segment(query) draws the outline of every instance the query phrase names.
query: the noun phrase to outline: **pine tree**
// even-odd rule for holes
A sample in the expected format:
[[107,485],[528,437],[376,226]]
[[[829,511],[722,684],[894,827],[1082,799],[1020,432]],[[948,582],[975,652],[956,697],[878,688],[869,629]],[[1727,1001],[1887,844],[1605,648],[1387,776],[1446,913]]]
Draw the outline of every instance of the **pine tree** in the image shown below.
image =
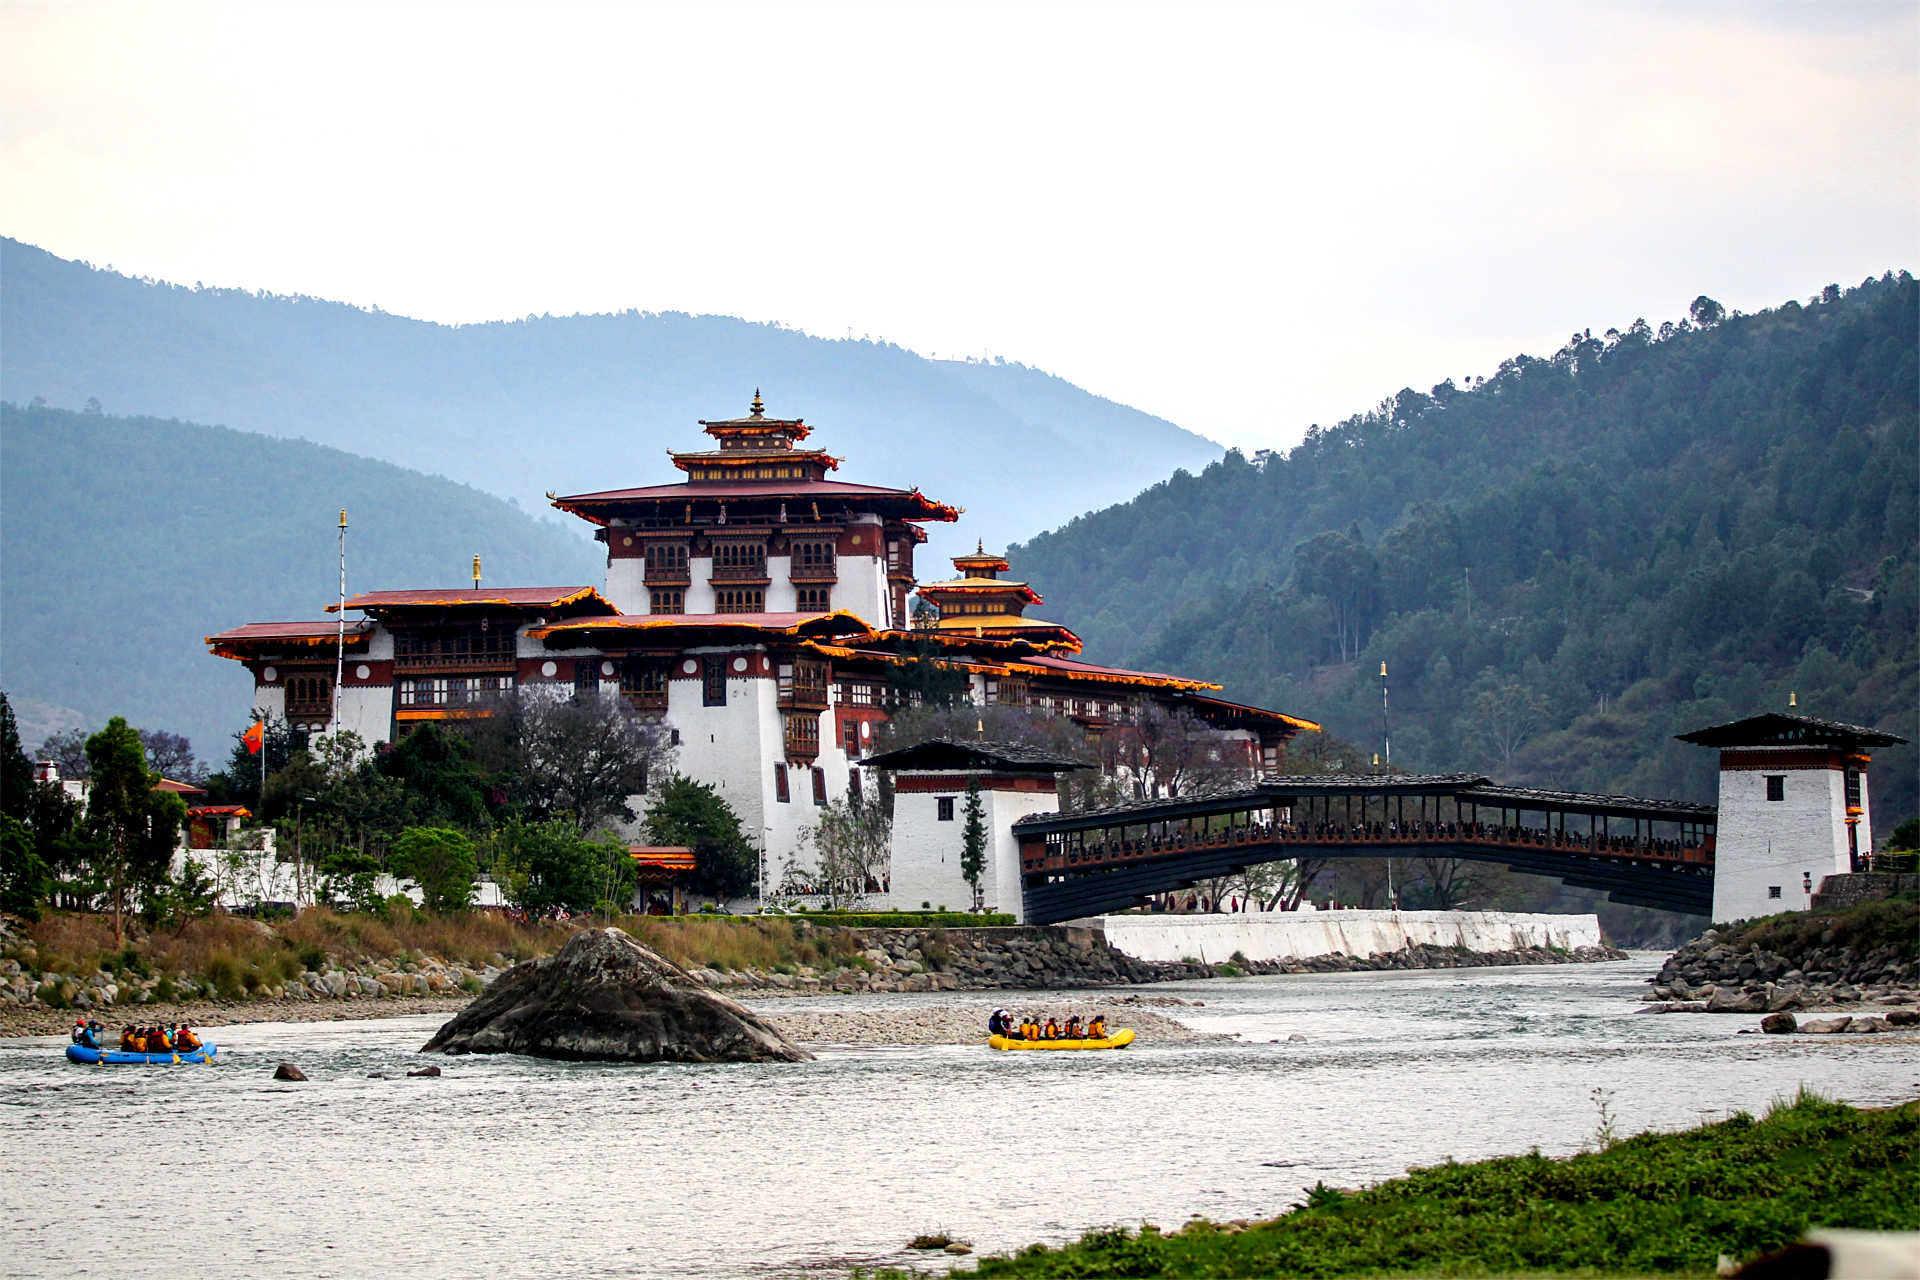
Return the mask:
[[979,777],[975,775],[969,778],[964,805],[963,844],[960,863],[963,876],[972,888],[974,896],[973,908],[977,911],[983,907],[982,877],[985,867],[988,838]]

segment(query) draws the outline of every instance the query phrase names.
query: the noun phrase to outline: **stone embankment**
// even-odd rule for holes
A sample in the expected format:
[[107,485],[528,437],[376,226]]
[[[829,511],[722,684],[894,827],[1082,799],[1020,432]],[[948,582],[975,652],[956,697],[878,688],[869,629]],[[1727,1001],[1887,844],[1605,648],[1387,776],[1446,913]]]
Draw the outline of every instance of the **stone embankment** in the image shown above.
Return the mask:
[[304,1002],[418,996],[452,996],[476,994],[511,962],[504,956],[495,956],[489,963],[475,969],[431,959],[365,958],[339,965],[328,963],[320,970],[303,970],[295,977],[239,990],[223,989],[215,982],[176,975],[142,975],[126,970],[85,975],[31,973],[17,960],[0,961],[0,1005],[27,1007],[64,1007],[91,1013],[149,1006],[249,1000]]
[[1911,1005],[1920,1000],[1920,962],[1910,941],[1847,941],[1832,927],[1773,950],[1734,931],[1709,930],[1673,954],[1650,982],[1653,989],[1643,997],[1647,1012],[1771,1013],[1864,1005]]

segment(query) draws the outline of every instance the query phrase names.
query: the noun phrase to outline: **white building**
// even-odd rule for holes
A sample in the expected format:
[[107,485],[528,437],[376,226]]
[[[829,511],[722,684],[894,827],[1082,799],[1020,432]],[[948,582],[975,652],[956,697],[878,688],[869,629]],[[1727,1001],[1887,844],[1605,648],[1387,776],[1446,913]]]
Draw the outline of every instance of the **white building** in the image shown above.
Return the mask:
[[1864,869],[1871,850],[1871,825],[1867,779],[1870,748],[1903,744],[1903,738],[1866,727],[1789,714],[1769,713],[1680,735],[1680,740],[1720,749],[1713,920],[1726,922],[1806,909],[1825,876]]
[[1148,703],[1184,708],[1219,733],[1222,752],[1251,771],[1279,767],[1285,742],[1314,722],[1221,700],[1210,681],[1084,663],[1078,638],[1064,626],[1018,616],[1040,597],[1021,583],[996,578],[1007,562],[984,553],[955,561],[961,578],[930,586],[926,596],[952,612],[929,628],[909,629],[908,598],[917,588],[912,557],[928,521],[953,522],[960,512],[918,492],[829,480],[841,460],[802,445],[812,431],[803,420],[768,418],[757,393],[747,418],[702,423],[715,448],[671,455],[679,482],[555,497],[552,505],[591,523],[608,551],[604,586],[382,590],[352,597],[342,644],[339,620],[251,623],[207,638],[213,653],[244,663],[255,677],[254,710],[313,733],[334,729],[337,669],[338,724],[370,743],[398,740],[420,723],[483,715],[492,696],[518,687],[623,699],[673,732],[678,771],[717,788],[776,867],[802,849],[817,807],[864,784],[858,769],[887,713],[890,673],[934,650],[938,664],[964,673],[976,704],[1017,706],[1072,719],[1092,734],[1122,734]]

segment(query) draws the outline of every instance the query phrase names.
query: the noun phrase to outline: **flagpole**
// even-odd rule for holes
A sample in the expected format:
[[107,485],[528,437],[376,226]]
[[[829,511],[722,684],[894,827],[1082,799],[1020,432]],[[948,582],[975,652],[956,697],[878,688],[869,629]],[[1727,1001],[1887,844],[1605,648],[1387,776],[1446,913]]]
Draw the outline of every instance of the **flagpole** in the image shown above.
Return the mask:
[[336,677],[333,687],[332,714],[329,727],[332,732],[338,733],[340,728],[340,709],[341,687],[344,676],[344,633],[346,590],[346,570],[345,537],[348,526],[346,509],[342,508],[339,515],[339,584]]

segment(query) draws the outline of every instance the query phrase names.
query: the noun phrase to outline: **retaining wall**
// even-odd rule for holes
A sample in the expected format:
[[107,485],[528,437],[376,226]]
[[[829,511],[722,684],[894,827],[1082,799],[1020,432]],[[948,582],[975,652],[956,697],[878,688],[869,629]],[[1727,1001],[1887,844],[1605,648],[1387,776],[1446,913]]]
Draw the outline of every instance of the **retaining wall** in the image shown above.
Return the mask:
[[1475,952],[1502,952],[1538,948],[1575,949],[1602,945],[1596,915],[1525,914],[1496,912],[1355,910],[1264,914],[1120,914],[1082,922],[1102,928],[1110,945],[1127,955],[1147,961],[1168,962],[1190,959],[1219,964],[1238,952],[1251,961],[1299,959],[1336,953],[1359,957],[1396,952],[1417,945],[1463,948]]

